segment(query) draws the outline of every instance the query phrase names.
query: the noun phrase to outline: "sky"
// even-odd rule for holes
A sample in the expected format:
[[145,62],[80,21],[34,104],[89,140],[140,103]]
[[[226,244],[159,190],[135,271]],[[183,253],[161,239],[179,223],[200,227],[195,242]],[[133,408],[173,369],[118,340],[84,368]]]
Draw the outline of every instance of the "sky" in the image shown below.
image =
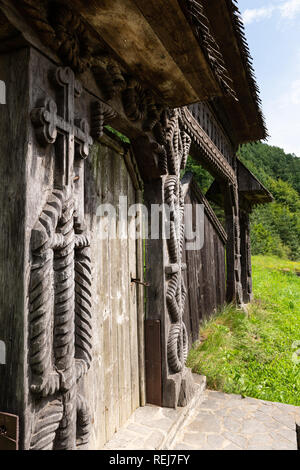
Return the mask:
[[262,107],[270,137],[266,143],[283,148],[286,153],[293,153],[300,157],[300,0],[238,0],[238,5],[244,21],[246,31],[246,35],[253,61],[257,82],[260,89],[260,95],[262,102]]

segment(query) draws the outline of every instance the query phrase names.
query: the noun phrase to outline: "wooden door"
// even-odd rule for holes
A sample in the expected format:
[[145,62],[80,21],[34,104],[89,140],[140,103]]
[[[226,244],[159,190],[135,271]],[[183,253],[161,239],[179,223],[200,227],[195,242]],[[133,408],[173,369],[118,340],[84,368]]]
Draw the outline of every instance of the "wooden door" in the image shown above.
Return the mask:
[[[143,340],[138,337],[138,323],[143,315],[143,307],[138,290],[143,287],[132,281],[140,276],[137,269],[139,248],[142,240],[135,240],[129,237],[127,227],[124,238],[116,237],[109,231],[107,239],[97,240],[94,254],[96,261],[95,283],[96,287],[96,313],[94,357],[93,365],[94,377],[90,377],[90,382],[94,389],[94,409],[93,414],[95,421],[93,428],[96,435],[92,436],[91,448],[99,448],[112,437],[115,432],[124,424],[133,412],[140,404],[140,374],[144,374],[139,359],[139,342]],[[118,205],[120,196],[127,197],[127,208],[137,203],[138,193],[138,180],[133,168],[129,150],[125,148],[115,139],[105,136],[101,145],[97,145],[97,154],[94,158],[94,173],[93,178],[97,188],[97,204],[110,204],[117,210],[117,236],[120,222]],[[97,216],[97,225],[101,219]]]

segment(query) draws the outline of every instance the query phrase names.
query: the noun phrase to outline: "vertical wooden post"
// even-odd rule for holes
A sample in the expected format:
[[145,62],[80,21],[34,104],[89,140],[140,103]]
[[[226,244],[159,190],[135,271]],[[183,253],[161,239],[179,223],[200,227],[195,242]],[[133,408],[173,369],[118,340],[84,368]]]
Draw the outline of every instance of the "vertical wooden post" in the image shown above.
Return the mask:
[[231,184],[227,184],[224,189],[224,206],[226,221],[226,229],[228,237],[226,248],[227,279],[226,296],[227,302],[235,302],[241,305],[243,304],[241,278],[240,245],[240,230],[239,213],[238,194],[237,187]]
[[240,219],[241,241],[241,277],[243,293],[243,299],[244,303],[248,303],[252,301],[253,296],[252,289],[252,277],[251,254],[250,227],[249,212],[244,211],[240,211]]
[[24,431],[26,418],[24,413],[25,401],[26,365],[27,361],[26,350],[26,330],[27,326],[24,314],[26,306],[26,283],[25,260],[28,255],[26,244],[27,231],[26,216],[28,202],[26,194],[26,176],[32,169],[28,164],[27,156],[31,150],[28,144],[28,137],[30,133],[30,121],[28,117],[30,110],[29,74],[30,52],[28,48],[0,55],[0,77],[6,84],[6,104],[0,104],[0,175],[1,179],[0,198],[0,339],[6,352],[5,363],[0,363],[0,412],[12,413],[20,417],[20,448],[24,448]]
[[[165,298],[164,268],[165,264],[164,257],[164,246],[160,231],[159,238],[154,240],[151,236],[151,208],[152,204],[162,205],[163,201],[163,184],[162,177],[144,185],[144,202],[148,210],[148,239],[145,241],[146,245],[146,279],[149,284],[147,289],[146,304],[146,322],[145,326],[146,348],[146,378],[147,402],[161,406],[162,404],[162,390],[161,377],[167,373],[166,368],[167,359],[166,354],[166,337],[162,334],[165,329],[165,319],[167,314]],[[152,350],[155,343],[157,345],[156,352]],[[156,328],[154,328],[154,322],[156,322]]]
[[[188,350],[188,342],[187,333],[183,318],[186,293],[183,276],[182,250],[184,242],[184,202],[180,180],[180,170],[185,168],[191,141],[189,137],[180,127],[181,117],[179,110],[169,110],[158,125],[157,133],[159,143],[155,143],[149,146],[150,156],[147,160],[151,162],[144,187],[144,202],[148,209],[149,219],[148,239],[146,241],[146,278],[150,285],[147,289],[146,325],[146,379],[147,401],[151,403],[168,407],[185,406],[195,391],[191,371],[185,367]],[[147,143],[133,143],[138,161],[144,155],[143,162],[144,164]],[[160,221],[155,234],[152,230],[154,220],[158,221],[158,214]],[[164,228],[169,232],[164,235]]]
[[[146,402],[145,375],[145,354],[144,323],[144,288],[140,283],[137,287],[137,304],[138,316],[137,320],[138,326],[138,347],[139,369],[139,379],[140,401],[140,406],[145,406]],[[137,253],[137,278],[143,281],[144,277],[144,261],[143,246],[144,242],[143,239],[137,239],[137,243],[136,247]],[[137,204],[142,204],[143,200],[142,191],[137,189],[136,194],[136,198]],[[143,221],[143,217],[141,213],[139,222],[142,228]]]

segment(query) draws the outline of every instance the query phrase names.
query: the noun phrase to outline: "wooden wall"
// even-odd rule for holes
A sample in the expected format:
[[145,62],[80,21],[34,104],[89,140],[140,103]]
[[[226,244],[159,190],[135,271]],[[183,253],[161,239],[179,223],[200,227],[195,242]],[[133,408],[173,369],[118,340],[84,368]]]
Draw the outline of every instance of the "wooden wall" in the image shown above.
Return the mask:
[[184,317],[184,321],[186,325],[189,338],[189,346],[199,338],[199,327],[202,320],[208,317],[219,307],[225,303],[226,297],[225,243],[226,235],[220,223],[214,214],[208,202],[193,182],[185,198],[185,204],[204,204],[205,209],[204,224],[204,244],[202,249],[193,251],[184,249],[184,259],[187,266],[185,273],[185,282],[187,289],[187,294]]
[[136,203],[136,190],[126,164],[126,151],[118,142],[105,136],[105,143],[94,147],[86,176],[87,202],[86,214],[90,214],[90,227],[93,234],[92,256],[94,261],[94,294],[93,362],[86,381],[84,393],[90,404],[94,422],[89,447],[91,449],[100,449],[126,421],[135,409],[140,405],[138,341],[138,317],[140,313],[138,303],[138,284],[131,282],[131,278],[137,278],[137,244],[136,240],[112,239],[109,233],[107,240],[99,240],[97,233],[100,227],[100,217],[96,217],[97,205],[110,202],[115,208],[119,202],[119,196],[128,196],[128,206]]

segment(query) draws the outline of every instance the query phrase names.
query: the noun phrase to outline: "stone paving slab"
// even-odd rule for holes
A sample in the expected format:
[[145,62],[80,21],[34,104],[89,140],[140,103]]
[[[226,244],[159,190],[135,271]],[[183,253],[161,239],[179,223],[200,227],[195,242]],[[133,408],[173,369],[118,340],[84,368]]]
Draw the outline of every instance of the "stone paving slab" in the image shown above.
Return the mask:
[[187,407],[175,409],[163,408],[149,405],[137,409],[122,429],[121,428],[104,447],[104,449],[115,450],[155,450],[159,449],[190,450],[297,450],[297,442],[296,423],[300,426],[300,407],[265,401],[212,391],[205,390],[206,381],[204,376],[195,376],[197,390],[193,399]]
[[149,405],[139,408],[135,411],[127,422],[113,437],[104,447],[105,450],[155,450],[163,448],[169,448],[186,421],[190,418],[190,414],[193,413],[196,406],[200,406],[201,401],[205,399],[206,377],[199,375],[195,377],[195,393],[193,398],[186,407],[178,407],[177,409],[165,408]]
[[175,450],[297,450],[297,442],[296,423],[300,425],[300,407],[249,398],[243,398],[239,395],[232,395],[206,390],[204,401],[195,407],[192,415],[177,435],[171,447]]

